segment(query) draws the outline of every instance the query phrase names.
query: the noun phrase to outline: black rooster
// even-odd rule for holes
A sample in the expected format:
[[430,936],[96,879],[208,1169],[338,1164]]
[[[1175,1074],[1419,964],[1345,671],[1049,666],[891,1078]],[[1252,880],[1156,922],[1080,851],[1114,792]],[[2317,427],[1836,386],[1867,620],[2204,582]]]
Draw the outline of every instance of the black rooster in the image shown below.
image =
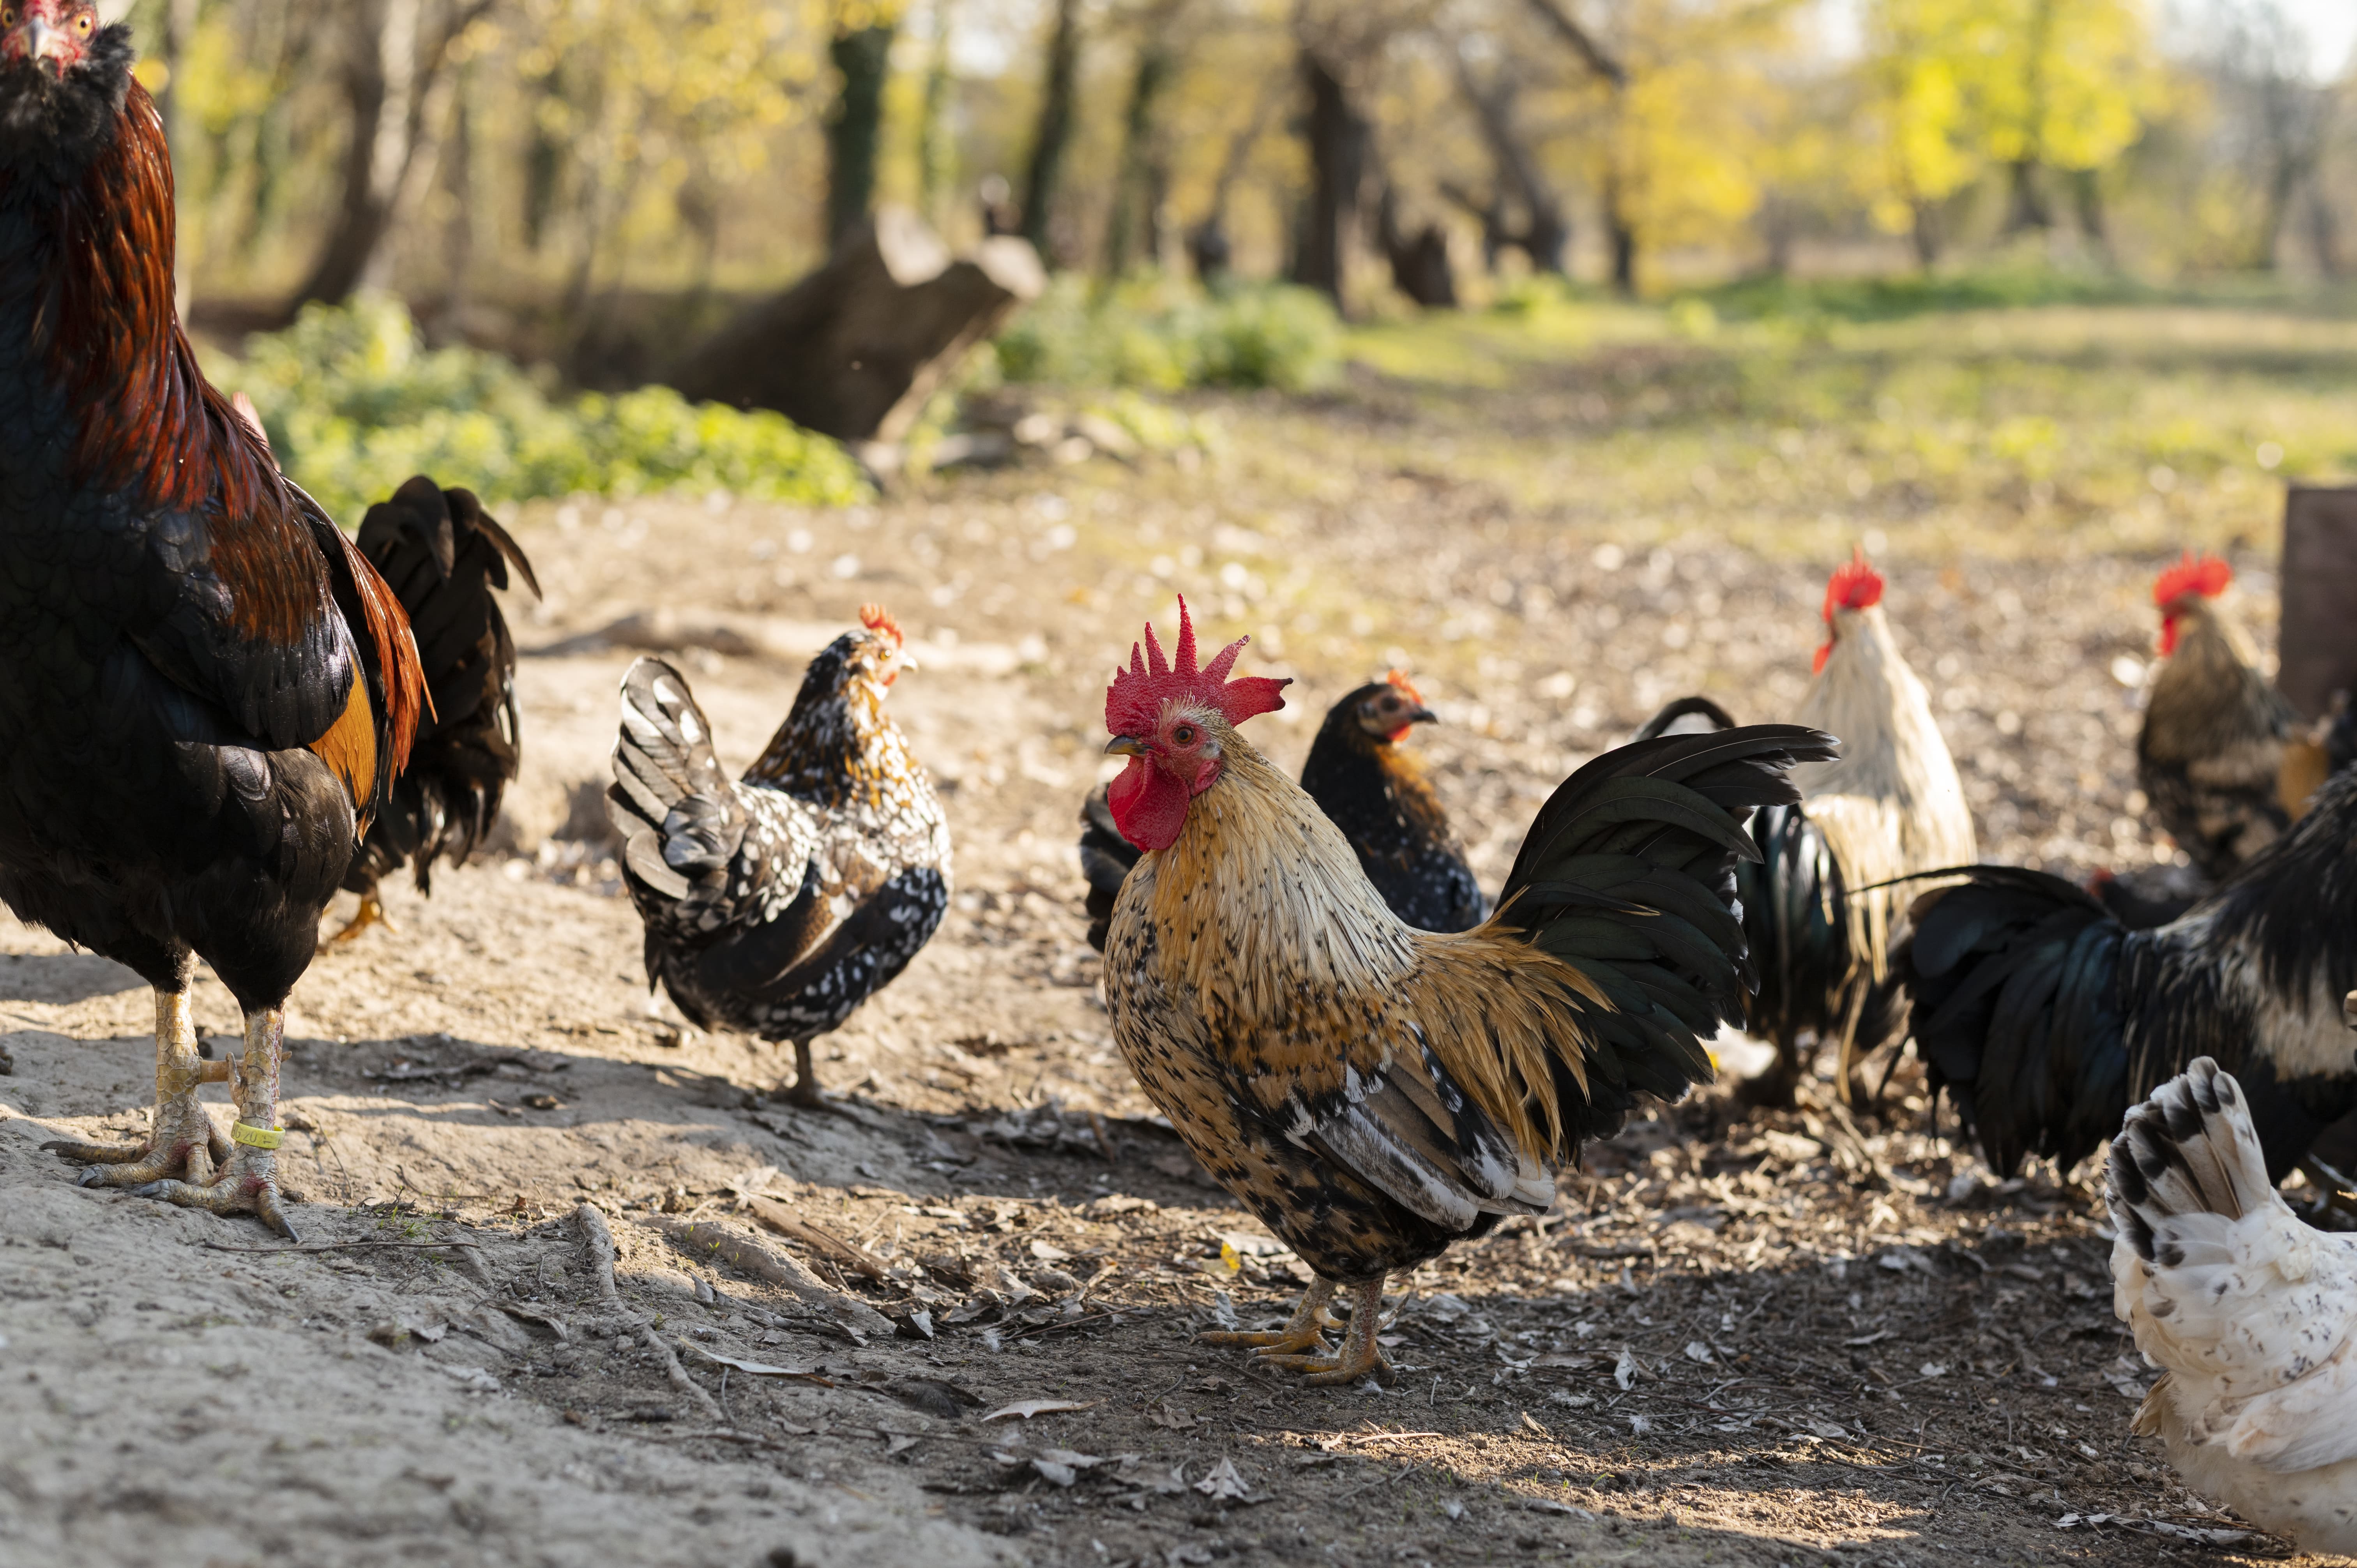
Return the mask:
[[2050,1155],[2066,1170],[2118,1131],[2127,1107],[2205,1055],[2232,1071],[2245,1089],[2272,1180],[2298,1165],[2320,1130],[2357,1110],[2357,1050],[2342,1018],[2342,1002],[2357,977],[2357,770],[2342,770],[2316,793],[2310,811],[2182,918],[2152,930],[2129,930],[2083,889],[2041,871],[1986,865],[1968,869],[1962,883],[1925,894],[1912,908],[1913,931],[1894,954],[1894,971],[1910,994],[1910,1032],[1936,1087],[1953,1095],[1992,1168],[2010,1176],[2027,1155]]
[[810,1047],[901,972],[936,930],[948,905],[951,849],[947,824],[927,775],[882,707],[888,687],[915,661],[904,654],[901,632],[878,606],[861,608],[863,629],[845,633],[813,660],[790,714],[759,760],[737,781],[721,771],[707,723],[680,672],[659,659],[640,658],[626,674],[608,811],[624,843],[623,878],[644,921],[646,972],[699,1027],[733,1029],[795,1045],[798,1078],[786,1098],[812,1108],[823,1105]]
[[[128,965],[155,989],[156,1106],[149,1136],[137,1144],[52,1143],[65,1156],[94,1163],[84,1183],[119,1186],[218,1213],[252,1212],[291,1236],[274,1171],[285,998],[313,957],[319,918],[404,763],[424,703],[425,682],[401,607],[375,570],[317,505],[279,474],[264,442],[203,375],[175,316],[171,163],[155,103],[133,78],[129,29],[101,25],[91,0],[42,0],[0,7],[0,897],[22,918]],[[243,1015],[244,1047],[236,1065],[199,1059],[188,988],[199,956],[231,991]],[[236,1122],[223,1136],[195,1095],[199,1083],[235,1078]]]
[[[1351,843],[1364,872],[1396,918],[1419,929],[1448,933],[1470,929],[1488,917],[1489,904],[1448,826],[1447,815],[1416,758],[1398,745],[1415,724],[1437,722],[1403,671],[1395,671],[1345,695],[1329,710],[1304,764],[1300,784]],[[1084,800],[1080,854],[1087,892],[1088,940],[1094,950],[1103,951],[1114,897],[1141,853],[1118,832],[1103,787]]]
[[419,892],[430,895],[434,863],[464,864],[496,819],[504,790],[516,778],[520,761],[514,643],[491,588],[508,589],[511,565],[536,598],[541,593],[527,557],[468,489],[442,489],[423,474],[405,482],[389,500],[371,506],[359,531],[358,545],[393,588],[409,616],[432,700],[431,713],[420,723],[407,771],[398,779],[342,882],[361,897],[353,920],[329,940],[349,942],[372,923],[387,924],[377,890],[382,877],[410,864]]

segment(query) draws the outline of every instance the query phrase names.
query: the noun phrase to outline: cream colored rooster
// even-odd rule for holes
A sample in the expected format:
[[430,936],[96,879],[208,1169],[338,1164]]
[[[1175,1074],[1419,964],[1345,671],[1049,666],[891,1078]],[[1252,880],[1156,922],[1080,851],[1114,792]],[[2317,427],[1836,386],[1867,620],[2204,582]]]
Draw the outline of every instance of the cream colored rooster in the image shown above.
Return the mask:
[[[1242,640],[1200,666],[1183,600],[1175,659],[1166,660],[1151,631],[1106,693],[1107,751],[1131,758],[1107,795],[1120,833],[1145,852],[1121,886],[1110,919],[1103,983],[1117,1043],[1147,1095],[1211,1173],[1308,1262],[1318,1280],[1284,1331],[1229,1337],[1323,1384],[1386,1372],[1372,1338],[1384,1277],[1554,1201],[1554,1175],[1589,1136],[1609,1135],[1644,1092],[1672,1100],[1712,1073],[1698,1036],[1742,1017],[1744,938],[1730,907],[1736,859],[1757,853],[1740,822],[1755,807],[1793,800],[1787,769],[1833,754],[1832,737],[1791,725],[1663,737],[1607,752],[1566,780],[1535,819],[1490,920],[1450,935],[1413,929],[1389,908],[1333,820],[1237,733],[1245,719],[1282,706],[1280,680],[1229,677]],[[1348,1338],[1338,1355],[1326,1347],[1324,1306],[1344,1286],[1355,1299]]]
[[2107,1199],[2117,1230],[2113,1253],[2115,1314],[2131,1325],[2139,1350],[2164,1372],[2136,1415],[2135,1432],[2160,1438],[2171,1462],[2192,1487],[2313,1553],[2357,1554],[2357,1239],[2322,1233],[2299,1221],[2275,1190],[2238,1082],[2204,1057],[2130,1112],[2111,1150]]

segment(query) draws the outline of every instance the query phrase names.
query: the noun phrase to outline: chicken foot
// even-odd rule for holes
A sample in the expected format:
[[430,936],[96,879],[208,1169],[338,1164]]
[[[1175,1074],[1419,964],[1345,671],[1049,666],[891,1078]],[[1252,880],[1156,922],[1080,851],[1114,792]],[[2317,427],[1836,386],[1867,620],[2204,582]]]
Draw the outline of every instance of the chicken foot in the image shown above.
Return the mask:
[[283,1134],[276,1121],[285,1025],[283,1007],[273,1006],[246,1014],[243,1054],[236,1066],[233,1094],[239,1114],[229,1137],[234,1145],[222,1170],[208,1184],[164,1178],[133,1189],[135,1196],[155,1197],[222,1216],[250,1211],[289,1240],[300,1240],[285,1214],[275,1179],[275,1152]]
[[369,887],[360,895],[354,916],[347,924],[319,945],[319,952],[324,953],[333,948],[351,943],[371,926],[381,926],[389,932],[399,932],[399,928],[385,913],[375,883],[371,882]]
[[[1387,1387],[1396,1375],[1376,1343],[1384,1280],[1382,1276],[1351,1287],[1351,1314],[1340,1353],[1331,1355],[1259,1353],[1254,1359],[1259,1365],[1305,1373],[1302,1383],[1308,1387],[1349,1386],[1370,1375]],[[1337,1286],[1321,1278],[1312,1294],[1321,1285],[1329,1296]]]
[[1250,1348],[1257,1351],[1254,1360],[1265,1360],[1283,1356],[1326,1355],[1332,1353],[1324,1337],[1325,1329],[1341,1326],[1326,1309],[1337,1287],[1335,1283],[1319,1275],[1303,1294],[1292,1316],[1282,1329],[1274,1332],[1208,1331],[1197,1336],[1200,1343]]
[[773,1092],[774,1098],[804,1109],[825,1111],[834,1110],[824,1100],[817,1081],[813,1057],[812,1041],[796,1039],[794,1046],[796,1054],[797,1076],[794,1082]]
[[188,992],[156,990],[156,1100],[149,1138],[140,1143],[102,1143],[71,1139],[49,1140],[42,1147],[89,1165],[77,1180],[83,1187],[138,1187],[179,1175],[199,1185],[211,1181],[215,1168],[229,1157],[230,1144],[212,1124],[196,1092],[200,1083],[229,1079],[231,1067],[227,1061],[208,1061],[199,1057]]

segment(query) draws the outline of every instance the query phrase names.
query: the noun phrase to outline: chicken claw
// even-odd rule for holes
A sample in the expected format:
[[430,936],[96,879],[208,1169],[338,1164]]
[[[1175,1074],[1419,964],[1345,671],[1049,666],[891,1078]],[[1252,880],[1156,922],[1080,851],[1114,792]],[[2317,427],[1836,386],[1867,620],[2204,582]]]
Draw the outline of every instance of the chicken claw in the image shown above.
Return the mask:
[[1326,1356],[1263,1354],[1255,1359],[1259,1365],[1307,1374],[1302,1380],[1305,1387],[1348,1387],[1371,1375],[1381,1385],[1389,1386],[1396,1375],[1375,1341],[1380,1320],[1383,1279],[1380,1277],[1352,1287],[1351,1315],[1340,1354]]
[[1329,1353],[1323,1330],[1340,1326],[1325,1309],[1336,1288],[1335,1283],[1319,1276],[1304,1294],[1293,1316],[1281,1330],[1274,1332],[1209,1331],[1197,1336],[1200,1343],[1252,1348],[1256,1351],[1254,1361],[1272,1361],[1284,1356],[1301,1359],[1306,1352]]
[[282,1135],[276,1122],[284,1025],[283,1009],[273,1007],[248,1014],[245,1022],[245,1048],[236,1070],[234,1095],[239,1116],[230,1136],[235,1145],[221,1173],[208,1183],[164,1178],[133,1188],[135,1196],[153,1197],[224,1216],[251,1211],[273,1230],[291,1240],[300,1240],[286,1215],[275,1181],[275,1152]]
[[399,929],[385,913],[378,894],[372,886],[370,890],[361,895],[354,915],[350,921],[319,945],[318,951],[324,953],[333,948],[351,943],[371,926],[381,926],[388,931],[397,933]]
[[213,1126],[196,1094],[199,1083],[227,1080],[231,1071],[227,1061],[209,1062],[197,1056],[195,1029],[187,992],[156,992],[156,1103],[150,1136],[138,1143],[102,1143],[73,1139],[48,1140],[41,1147],[89,1166],[77,1180],[83,1187],[136,1187],[178,1176],[200,1185],[210,1181],[216,1166],[230,1157],[230,1144]]

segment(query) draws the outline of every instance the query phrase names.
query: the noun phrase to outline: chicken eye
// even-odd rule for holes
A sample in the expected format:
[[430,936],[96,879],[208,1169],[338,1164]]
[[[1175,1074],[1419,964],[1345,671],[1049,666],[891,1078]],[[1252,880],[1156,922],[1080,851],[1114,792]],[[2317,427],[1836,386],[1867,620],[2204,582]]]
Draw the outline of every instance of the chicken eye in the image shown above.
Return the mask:
[[18,19],[18,14],[16,8],[13,6],[0,7],[0,29],[14,28]]
[[86,37],[91,33],[94,25],[94,18],[90,13],[84,13],[76,18],[76,29],[79,34]]
[[1196,732],[1192,725],[1181,724],[1172,731],[1172,738],[1175,744],[1181,746],[1192,746],[1196,738]]

